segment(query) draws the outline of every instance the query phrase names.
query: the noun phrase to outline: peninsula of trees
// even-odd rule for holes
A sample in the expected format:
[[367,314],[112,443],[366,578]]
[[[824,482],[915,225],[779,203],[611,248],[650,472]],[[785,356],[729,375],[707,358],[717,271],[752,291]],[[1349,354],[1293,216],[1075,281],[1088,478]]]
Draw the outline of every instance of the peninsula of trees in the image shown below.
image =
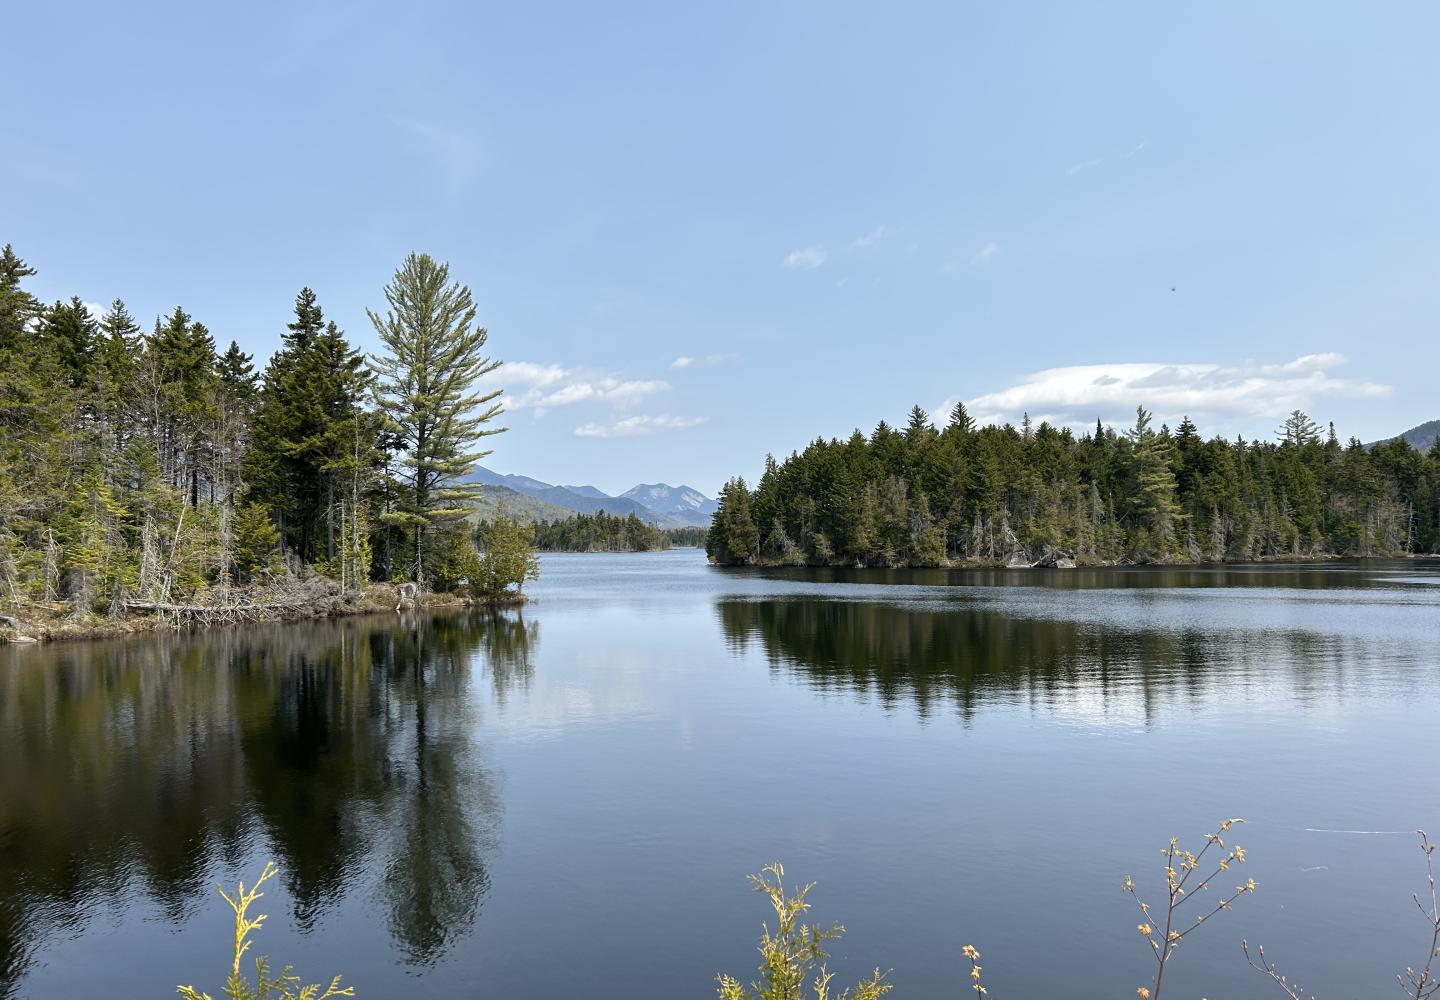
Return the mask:
[[[643,520],[632,512],[623,516],[613,515],[602,510],[594,514],[576,514],[561,518],[533,520],[528,526],[535,547],[542,552],[645,552],[669,550],[672,546],[703,547],[707,531],[702,527],[662,528]],[[476,525],[477,539],[483,549],[491,535],[494,522],[484,519]]]
[[941,566],[955,564],[1044,565],[1239,561],[1273,558],[1394,555],[1433,552],[1440,548],[1440,444],[1423,454],[1401,438],[1368,448],[1352,437],[1346,445],[1295,410],[1272,441],[1205,439],[1188,417],[1174,430],[1156,426],[1142,407],[1133,426],[1123,431],[1100,425],[1081,435],[1045,423],[978,427],[960,403],[940,430],[917,405],[902,430],[881,422],[868,438],[856,430],[847,441],[818,439],[778,464],[771,456],[755,489],[736,477],[722,490],[706,548],[713,561],[729,565]]
[[486,390],[484,377],[500,364],[484,355],[485,338],[469,289],[449,277],[448,267],[422,254],[410,254],[383,292],[386,309],[368,312],[380,338],[381,352],[368,360],[325,315],[314,291],[301,289],[278,350],[260,372],[234,340],[222,349],[203,323],[178,306],[146,332],[118,298],[97,317],[76,297],[45,306],[25,288],[35,271],[7,245],[0,254],[0,604],[23,606],[67,604],[76,617],[139,606],[233,602],[236,589],[269,585],[283,578],[322,576],[341,593],[361,590],[372,581],[414,581],[437,590],[517,587],[534,571],[524,536],[502,531],[500,540],[516,552],[478,552],[465,522],[476,486],[465,481],[481,441],[495,432],[499,390]]
[[533,525],[535,545],[542,551],[575,552],[642,552],[669,549],[671,542],[665,530],[641,520],[633,512],[624,517],[611,515],[602,510],[593,515],[580,514],[564,519],[536,521]]

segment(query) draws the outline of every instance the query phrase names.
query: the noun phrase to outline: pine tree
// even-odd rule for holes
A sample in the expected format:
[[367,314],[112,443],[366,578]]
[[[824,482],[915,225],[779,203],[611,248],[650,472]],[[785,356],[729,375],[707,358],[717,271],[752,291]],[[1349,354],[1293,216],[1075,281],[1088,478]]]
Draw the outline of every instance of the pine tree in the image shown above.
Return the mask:
[[502,409],[497,401],[501,390],[475,391],[476,382],[501,364],[481,354],[489,334],[475,323],[476,309],[469,288],[458,282],[450,283],[448,265],[438,263],[426,254],[409,254],[384,292],[389,306],[384,316],[366,310],[387,351],[370,359],[377,378],[376,402],[405,440],[408,491],[397,511],[387,516],[406,524],[414,533],[413,579],[423,585],[427,537],[464,517],[472,507],[480,485],[461,481],[488,452],[473,450],[481,439],[504,430],[487,426]]
[[1301,410],[1297,409],[1292,411],[1282,426],[1276,431],[1276,435],[1282,442],[1297,447],[1320,442],[1320,426]]

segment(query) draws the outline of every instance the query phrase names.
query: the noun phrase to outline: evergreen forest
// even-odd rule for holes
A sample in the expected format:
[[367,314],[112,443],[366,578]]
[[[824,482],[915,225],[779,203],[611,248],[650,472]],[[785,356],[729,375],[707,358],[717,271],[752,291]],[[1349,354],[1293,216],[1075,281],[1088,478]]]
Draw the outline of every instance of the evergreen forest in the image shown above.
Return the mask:
[[903,429],[881,422],[867,438],[857,430],[846,440],[819,438],[779,463],[771,456],[755,488],[735,477],[721,491],[706,550],[720,564],[902,566],[1183,563],[1432,553],[1440,549],[1440,445],[1422,454],[1402,438],[1368,447],[1354,438],[1343,444],[1332,425],[1324,430],[1303,412],[1293,411],[1271,440],[1206,438],[1188,417],[1175,428],[1155,425],[1149,412],[1139,406],[1133,426],[1119,430],[1099,423],[1085,434],[1025,418],[1020,426],[978,426],[961,403],[941,429],[916,405]]
[[562,519],[536,521],[533,526],[535,544],[542,551],[573,552],[642,552],[668,549],[672,542],[665,531],[642,520],[632,512],[624,517],[611,515],[602,510],[593,515],[581,514]]
[[[26,289],[36,271],[8,245],[0,252],[0,604],[69,603],[75,615],[122,611],[140,602],[212,602],[230,589],[317,573],[352,591],[374,581],[418,581],[422,587],[470,582],[482,557],[465,525],[477,486],[466,478],[499,412],[499,389],[487,390],[484,377],[500,364],[484,354],[485,337],[468,287],[451,280],[447,266],[423,254],[410,254],[383,292],[384,308],[368,312],[380,340],[380,352],[367,359],[327,315],[313,290],[299,290],[279,348],[262,367],[233,340],[223,345],[200,318],[177,306],[146,329],[119,298],[96,317],[78,297],[45,305]],[[522,553],[511,555],[522,583],[532,564]]]

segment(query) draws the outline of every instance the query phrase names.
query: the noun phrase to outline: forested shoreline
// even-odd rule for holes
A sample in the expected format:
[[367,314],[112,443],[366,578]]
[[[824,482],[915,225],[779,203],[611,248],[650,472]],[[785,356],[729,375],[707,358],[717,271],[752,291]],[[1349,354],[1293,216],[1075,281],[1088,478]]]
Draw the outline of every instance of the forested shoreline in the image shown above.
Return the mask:
[[311,288],[300,289],[277,351],[262,368],[231,339],[223,349],[206,325],[178,305],[145,331],[120,298],[95,317],[78,296],[45,306],[24,287],[36,271],[7,244],[0,253],[0,605],[81,620],[163,608],[220,607],[245,616],[292,605],[311,593],[331,612],[385,603],[355,598],[376,583],[415,582],[419,588],[490,600],[512,596],[534,573],[534,557],[522,533],[500,533],[505,551],[479,551],[464,523],[479,485],[465,481],[499,410],[499,390],[485,390],[484,378],[501,364],[483,354],[487,337],[467,286],[450,280],[448,267],[423,254],[410,254],[381,293],[387,308],[367,311],[381,341],[381,352],[367,359],[325,313]]
[[979,427],[959,403],[941,429],[916,405],[903,429],[881,422],[868,438],[857,430],[846,440],[819,438],[780,463],[768,456],[763,476],[753,489],[741,478],[730,479],[721,493],[706,548],[711,559],[722,565],[838,565],[872,567],[925,567],[972,564],[1026,566],[1043,565],[1210,562],[1424,554],[1440,550],[1440,443],[1423,454],[1401,438],[1366,448],[1356,437],[1342,445],[1332,424],[1324,431],[1304,413],[1294,410],[1271,442],[1204,438],[1192,420],[1157,428],[1142,406],[1132,427],[1121,431],[1101,424],[1081,435],[1046,423]]
[[[534,546],[541,552],[596,553],[648,552],[669,550],[672,546],[703,547],[708,530],[701,527],[663,528],[645,521],[632,512],[622,517],[601,510],[592,515],[580,513],[564,518],[535,520],[528,525]],[[483,519],[476,525],[477,536],[484,540],[493,529],[493,522]]]

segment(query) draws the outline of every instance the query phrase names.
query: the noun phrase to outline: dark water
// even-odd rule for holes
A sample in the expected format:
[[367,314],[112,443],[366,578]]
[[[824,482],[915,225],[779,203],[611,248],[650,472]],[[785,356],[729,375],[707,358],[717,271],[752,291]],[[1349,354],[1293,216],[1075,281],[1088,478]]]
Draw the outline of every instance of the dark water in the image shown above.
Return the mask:
[[259,908],[272,915],[258,948],[318,978],[340,970],[364,997],[705,997],[718,970],[749,974],[764,908],[742,877],[778,857],[795,878],[818,881],[815,916],[849,926],[832,964],[848,979],[875,965],[890,967],[900,997],[962,996],[962,943],[982,949],[991,997],[1129,997],[1151,971],[1123,875],[1158,897],[1160,849],[1173,833],[1193,842],[1217,818],[1238,814],[1260,893],[1187,939],[1166,981],[1175,996],[1263,996],[1268,987],[1243,965],[1237,942],[1247,936],[1325,998],[1385,995],[1398,969],[1423,962],[1428,933],[1408,896],[1424,885],[1413,829],[1440,826],[1440,565],[1421,562],[1215,569],[943,574],[741,573],[708,569],[697,552],[546,557],[536,602],[522,614],[363,619],[100,644],[0,649],[0,996],[164,998],[183,980],[217,992],[227,963],[228,912],[210,889],[277,860],[284,876]]

